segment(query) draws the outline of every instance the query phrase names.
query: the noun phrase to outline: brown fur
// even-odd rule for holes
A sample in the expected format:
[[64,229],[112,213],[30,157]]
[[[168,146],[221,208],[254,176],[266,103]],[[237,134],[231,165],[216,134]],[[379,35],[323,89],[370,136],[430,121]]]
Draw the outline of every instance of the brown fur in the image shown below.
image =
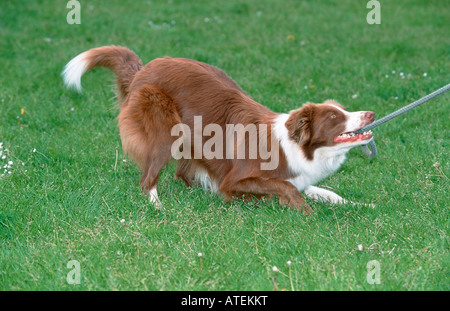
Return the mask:
[[[318,105],[309,103],[300,108],[295,111],[291,112],[291,116],[286,123],[286,126],[290,134],[290,138],[299,144],[307,158],[312,161],[314,152],[317,148],[334,145],[333,138],[343,132],[345,127],[346,116],[338,110],[330,108],[329,104],[337,105],[343,108],[342,106],[333,101],[330,100]],[[331,114],[335,116],[334,118],[330,118]]]
[[128,93],[128,89],[136,73],[143,67],[143,63],[137,55],[127,48],[118,46],[106,46],[104,47],[96,48],[89,50],[89,59],[87,72],[95,67],[105,67],[113,70],[116,75],[119,89],[119,94],[123,99]]

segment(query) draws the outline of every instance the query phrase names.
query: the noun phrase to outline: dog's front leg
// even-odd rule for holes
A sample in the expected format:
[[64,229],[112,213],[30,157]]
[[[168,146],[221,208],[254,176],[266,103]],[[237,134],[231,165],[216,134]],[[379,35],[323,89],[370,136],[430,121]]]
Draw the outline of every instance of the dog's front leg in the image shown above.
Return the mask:
[[350,203],[350,202],[344,199],[332,191],[313,186],[308,186],[304,191],[305,194],[310,198],[317,201],[322,201],[331,203],[336,204],[343,204]]
[[234,194],[239,193],[244,193],[262,195],[278,195],[281,205],[287,205],[293,209],[297,209],[307,215],[310,215],[312,211],[310,207],[297,190],[292,184],[286,181],[271,179],[264,180],[259,178],[247,178],[237,181],[232,181],[225,178],[219,190],[223,195],[225,200],[231,201]]
[[354,206],[365,206],[373,208],[376,206],[373,204],[359,203],[347,200],[341,197],[332,191],[313,186],[308,186],[304,191],[307,197],[317,201],[328,202],[334,204],[350,204]]

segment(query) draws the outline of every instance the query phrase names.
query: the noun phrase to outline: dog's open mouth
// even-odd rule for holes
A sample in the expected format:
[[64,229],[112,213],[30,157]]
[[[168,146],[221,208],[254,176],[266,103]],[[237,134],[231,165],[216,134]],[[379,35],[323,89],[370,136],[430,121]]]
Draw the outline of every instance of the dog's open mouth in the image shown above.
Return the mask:
[[334,138],[334,142],[339,143],[349,143],[363,141],[372,138],[372,133],[369,129],[369,131],[362,133],[356,134],[353,132],[349,132],[343,133],[338,136]]

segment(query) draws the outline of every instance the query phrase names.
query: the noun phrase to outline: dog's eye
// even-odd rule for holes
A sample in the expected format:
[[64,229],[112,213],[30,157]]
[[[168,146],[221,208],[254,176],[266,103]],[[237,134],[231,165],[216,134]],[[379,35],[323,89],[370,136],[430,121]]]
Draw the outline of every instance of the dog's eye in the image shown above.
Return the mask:
[[333,114],[330,116],[332,119],[336,118],[336,116],[337,115]]

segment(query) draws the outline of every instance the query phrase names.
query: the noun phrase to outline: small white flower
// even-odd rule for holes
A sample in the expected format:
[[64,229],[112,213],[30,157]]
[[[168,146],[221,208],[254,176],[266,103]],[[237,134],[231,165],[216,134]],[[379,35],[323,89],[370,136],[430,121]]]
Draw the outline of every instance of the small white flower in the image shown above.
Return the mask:
[[2,159],[5,159],[6,157],[6,155],[4,155],[3,154]]
[[205,17],[204,20],[204,22],[210,22],[210,18],[209,17]]
[[125,219],[121,219],[120,222],[121,223],[125,223]]
[[363,245],[359,244],[357,247],[359,251],[363,251],[364,248]]
[[8,174],[12,174],[12,172],[10,171],[8,171]]
[[427,77],[427,73],[425,73],[427,72],[423,73],[423,77]]
[[198,254],[199,259],[200,258],[204,256],[203,255],[200,251]]
[[273,272],[279,272],[279,269],[275,266],[273,266],[272,269]]
[[400,76],[404,76],[404,73],[402,72],[400,72]]
[[290,266],[292,265],[292,263],[289,259],[289,261],[287,261],[287,265]]
[[386,79],[390,77],[389,76],[387,73],[385,76]]
[[392,74],[395,74],[397,72],[394,70],[393,69]]
[[358,96],[358,94],[354,94],[353,96],[352,94],[352,99],[356,99]]
[[32,151],[34,154],[36,152],[36,148],[35,147]]
[[13,161],[8,161],[8,165],[13,165]]
[[126,163],[128,161],[125,159],[123,159],[123,163]]

